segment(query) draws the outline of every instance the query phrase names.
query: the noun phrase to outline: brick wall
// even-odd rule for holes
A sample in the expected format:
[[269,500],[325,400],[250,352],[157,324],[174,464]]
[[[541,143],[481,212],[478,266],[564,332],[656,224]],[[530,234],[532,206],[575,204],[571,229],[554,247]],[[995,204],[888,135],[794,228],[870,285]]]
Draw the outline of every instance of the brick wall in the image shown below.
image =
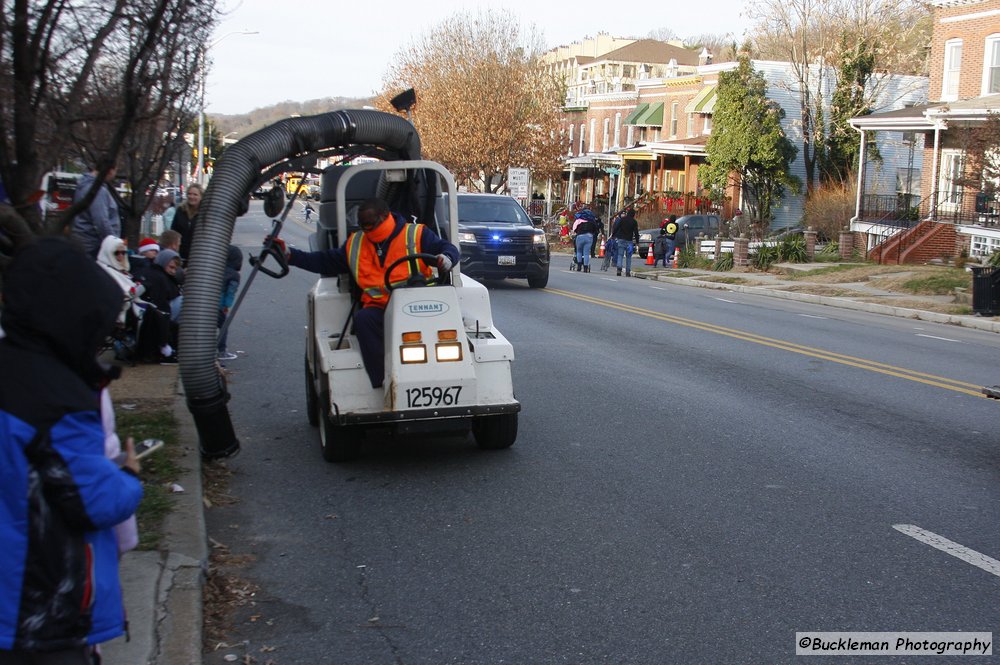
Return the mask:
[[[1000,0],[964,1],[956,6],[935,6],[933,10],[934,22],[930,59],[929,100],[939,100],[941,96],[945,53],[944,48],[946,42],[953,39],[961,39],[963,43],[958,95],[960,100],[981,96],[985,41],[988,36],[1000,34]],[[970,17],[962,20],[951,20],[959,17]]]

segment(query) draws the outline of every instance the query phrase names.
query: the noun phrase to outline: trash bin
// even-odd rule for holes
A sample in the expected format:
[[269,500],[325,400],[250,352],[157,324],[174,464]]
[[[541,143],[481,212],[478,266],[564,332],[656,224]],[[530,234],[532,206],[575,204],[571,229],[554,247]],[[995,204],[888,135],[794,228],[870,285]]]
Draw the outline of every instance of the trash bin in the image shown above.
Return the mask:
[[1000,313],[1000,267],[973,267],[973,291],[972,296],[974,313],[983,316],[994,316]]

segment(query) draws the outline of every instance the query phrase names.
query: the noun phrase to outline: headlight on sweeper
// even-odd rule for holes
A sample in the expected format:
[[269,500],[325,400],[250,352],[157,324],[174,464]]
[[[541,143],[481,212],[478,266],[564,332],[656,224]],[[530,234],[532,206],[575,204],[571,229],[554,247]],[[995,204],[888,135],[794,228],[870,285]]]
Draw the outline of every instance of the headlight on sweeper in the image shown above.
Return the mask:
[[404,332],[402,335],[402,343],[400,347],[400,359],[403,364],[427,363],[427,352],[426,345],[422,344],[421,334],[418,330],[417,332]]
[[456,340],[458,339],[457,330],[452,329],[438,331],[438,342],[435,346],[435,357],[438,362],[452,362],[461,361],[463,357],[462,344]]

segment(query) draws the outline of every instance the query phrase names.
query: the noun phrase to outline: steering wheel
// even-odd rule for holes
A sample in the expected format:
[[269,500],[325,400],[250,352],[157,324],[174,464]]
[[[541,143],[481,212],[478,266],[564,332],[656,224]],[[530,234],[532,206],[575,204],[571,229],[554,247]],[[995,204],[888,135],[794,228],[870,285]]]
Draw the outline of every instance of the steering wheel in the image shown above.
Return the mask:
[[[384,285],[388,294],[400,286],[410,287],[415,286],[433,286],[450,284],[450,271],[438,271],[438,275],[428,278],[415,269],[411,269],[412,275],[404,284],[393,286],[390,282],[390,277],[395,267],[407,261],[412,261],[416,264],[417,259],[423,259],[435,267],[437,262],[437,255],[426,253],[415,253],[401,257],[395,261],[385,270]],[[412,268],[417,268],[415,264]]]

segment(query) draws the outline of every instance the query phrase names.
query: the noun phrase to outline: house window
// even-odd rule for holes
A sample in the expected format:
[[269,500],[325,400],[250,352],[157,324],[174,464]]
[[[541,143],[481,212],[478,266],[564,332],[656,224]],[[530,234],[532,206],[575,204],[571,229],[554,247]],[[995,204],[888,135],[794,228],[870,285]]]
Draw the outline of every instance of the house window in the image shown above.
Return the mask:
[[948,41],[945,45],[943,79],[942,93],[941,97],[942,101],[952,101],[958,99],[959,81],[961,67],[962,51],[962,39]]
[[676,138],[677,134],[678,122],[678,102],[674,102],[671,106],[670,136],[672,138]]
[[595,151],[596,135],[596,118],[590,118],[590,137],[588,151],[593,152]]
[[985,52],[985,57],[982,94],[986,95],[1000,93],[1000,35],[993,35],[986,39]]
[[568,155],[573,156],[574,132],[575,125],[569,124],[569,144]]
[[626,142],[628,147],[634,146],[634,125],[628,125]]
[[961,202],[961,186],[955,182],[961,179],[964,162],[962,152],[955,150],[943,150],[941,156],[941,163],[938,186],[938,198],[937,205],[939,210],[953,211],[957,209]]
[[897,168],[896,177],[896,187],[897,197],[900,207],[906,210],[913,209],[919,205],[920,195],[920,170],[911,168]]
[[602,151],[604,152],[608,151],[609,147],[610,133],[610,118],[605,118],[603,124]]
[[688,117],[687,122],[687,129],[686,133],[687,137],[692,137],[694,133],[694,114],[687,114]]
[[614,147],[620,147],[621,145],[620,139],[621,121],[622,117],[620,112],[615,115],[614,143]]
[[586,128],[585,124],[581,123],[579,127],[580,134],[579,139],[579,155],[584,155],[586,148],[586,144],[585,140],[586,136]]
[[703,129],[702,133],[706,135],[711,134],[712,124],[712,115],[703,115]]

